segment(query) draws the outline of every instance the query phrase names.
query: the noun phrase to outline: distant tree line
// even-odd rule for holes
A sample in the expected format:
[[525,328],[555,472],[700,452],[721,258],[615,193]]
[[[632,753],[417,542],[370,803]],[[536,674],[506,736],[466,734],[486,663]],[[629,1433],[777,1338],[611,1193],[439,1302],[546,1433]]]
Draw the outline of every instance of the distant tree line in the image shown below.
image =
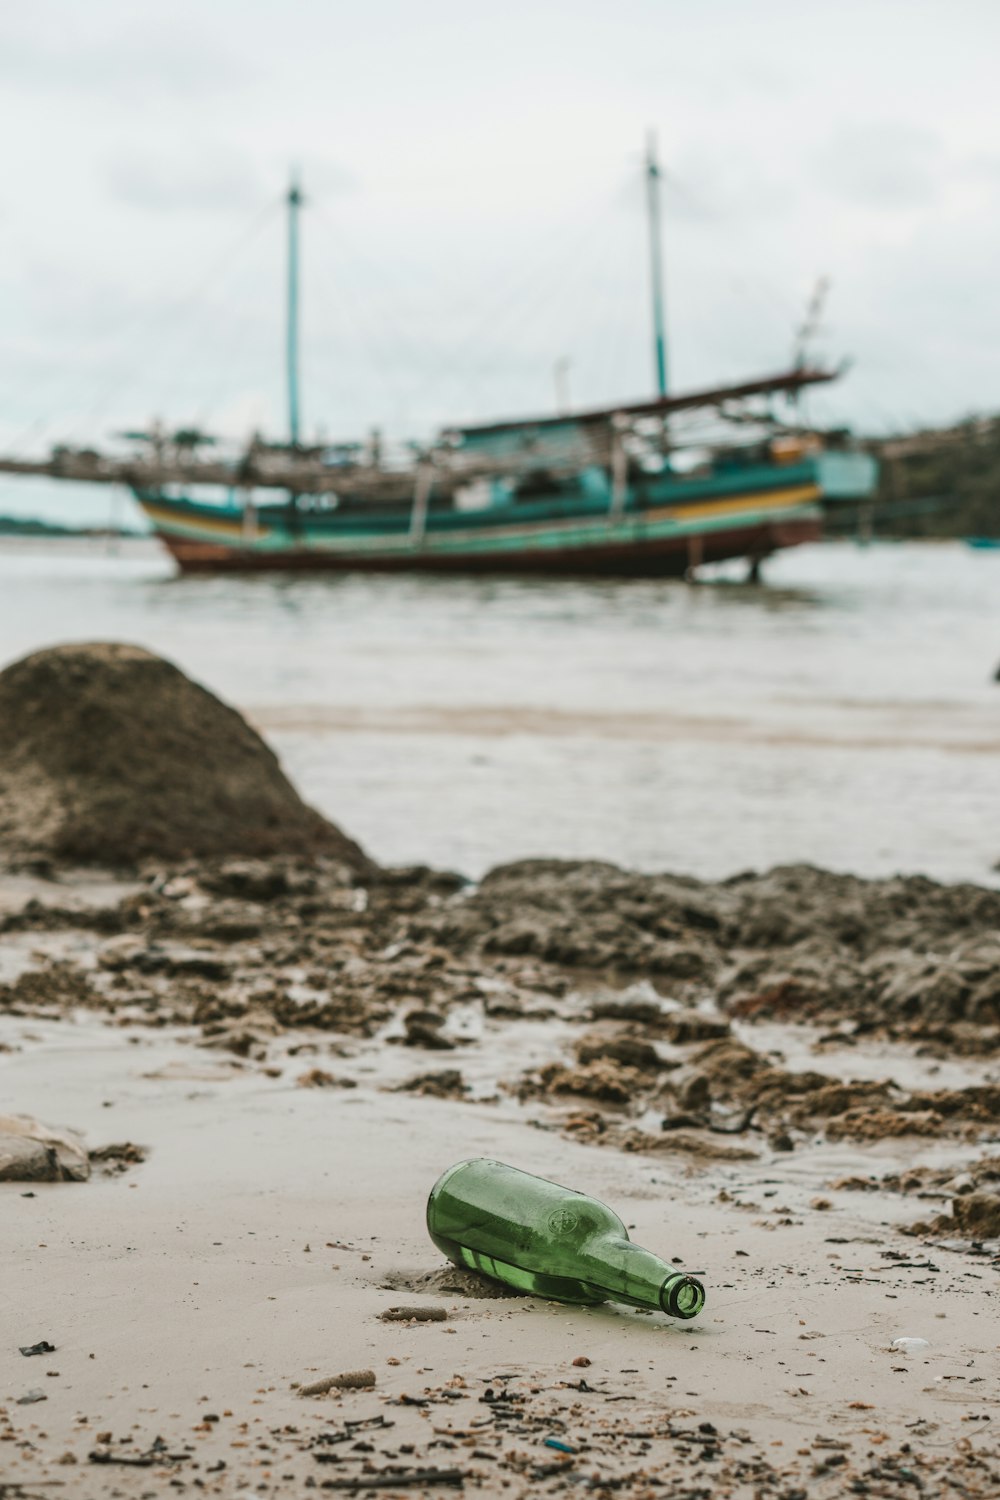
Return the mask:
[[880,479],[869,523],[876,534],[906,537],[953,537],[976,536],[1000,537],[1000,416],[969,419],[953,427],[886,439],[866,445],[880,460]]

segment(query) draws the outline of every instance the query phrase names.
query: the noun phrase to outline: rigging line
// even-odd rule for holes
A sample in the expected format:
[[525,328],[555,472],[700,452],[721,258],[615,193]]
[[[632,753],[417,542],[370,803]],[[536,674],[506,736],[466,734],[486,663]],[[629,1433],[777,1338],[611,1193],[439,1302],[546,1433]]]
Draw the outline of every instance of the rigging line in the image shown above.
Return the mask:
[[574,350],[579,386],[581,373],[585,384],[588,372],[594,374],[602,390],[612,390],[604,371],[605,353],[617,320],[611,311],[616,305],[625,279],[620,273],[623,251],[619,221],[609,216],[589,245],[590,255],[577,261],[576,274],[565,277],[552,298],[547,300],[545,318],[533,318],[533,329],[544,336],[544,349],[539,351],[545,359],[545,393],[549,396],[549,374],[554,358]]
[[239,394],[237,389],[238,371],[245,373],[246,367],[242,357],[250,341],[250,336],[261,328],[261,323],[245,315],[235,322],[232,334],[220,353],[218,375],[207,396],[202,397],[194,425],[201,431],[206,431],[213,420],[214,415],[224,403]]
[[702,219],[718,222],[721,217],[720,213],[707,199],[703,199],[689,187],[685,179],[681,177],[672,169],[660,167],[660,175],[667,188],[669,194],[688,204]]
[[[544,328],[550,340],[555,329],[563,335],[571,319],[575,340],[595,326],[595,320],[587,315],[598,297],[603,310],[615,301],[627,276],[626,246],[622,234],[622,217],[613,209],[604,213],[594,232],[585,237],[585,254],[574,253],[568,274],[562,264],[554,268],[557,284],[553,295],[546,285],[540,285],[533,303],[527,303],[522,311],[522,319],[531,317],[536,327]],[[550,317],[540,323],[535,310],[540,300],[545,302]],[[621,260],[616,274],[614,264]]]
[[[174,320],[202,300],[208,289],[248,245],[255,240],[283,202],[283,197],[267,202],[213,260],[208,270],[179,297],[149,311],[148,306],[123,323],[118,331],[120,335],[130,337],[139,332],[145,341],[164,321]],[[109,405],[134,379],[134,369],[120,371],[108,381],[91,406],[72,414],[71,421],[82,420],[92,426],[98,422]],[[33,434],[39,426],[37,420],[28,430]]]
[[[336,409],[350,404],[350,396],[357,393],[357,382],[346,378],[345,367],[348,362],[358,364],[357,349],[363,350],[363,361],[395,402],[400,397],[390,372],[392,361],[384,357],[381,340],[359,310],[360,299],[340,274],[330,277],[314,275],[310,280],[310,300],[319,310],[320,317],[312,319],[314,328],[329,330],[328,336],[312,336],[304,345],[307,381],[312,390],[327,388],[334,393],[333,405]],[[329,372],[331,367],[335,373],[332,381]],[[346,263],[338,260],[338,268]],[[321,402],[330,398],[320,396]]]
[[[216,260],[210,269],[189,293],[176,301],[168,311],[172,319],[203,304],[206,295],[218,282],[223,273],[231,269],[241,255],[259,240],[264,229],[284,206],[285,200],[283,196],[271,200],[261,208],[244,230]],[[128,377],[124,377],[112,392],[103,394],[93,420],[98,419],[121,389],[128,383]],[[196,331],[196,339],[206,332],[201,324]]]
[[[257,260],[249,261],[244,258],[237,273],[228,284],[233,294],[229,302],[222,302],[219,298],[208,299],[205,286],[197,300],[201,311],[199,318],[179,328],[172,354],[159,362],[159,372],[149,371],[146,383],[147,397],[155,408],[167,413],[177,403],[201,370],[193,368],[195,355],[207,345],[215,352],[219,330],[222,326],[228,309],[232,306],[234,323],[239,327],[255,321],[254,314],[260,303],[250,276],[259,274]],[[244,242],[244,252],[261,241],[260,234]],[[241,283],[246,283],[246,291],[241,293],[238,289]],[[258,326],[264,327],[263,319],[258,319]]]
[[547,324],[540,324],[537,318],[531,319],[536,329],[555,329],[562,320],[569,320],[576,331],[583,325],[581,310],[584,300],[591,306],[597,294],[604,296],[606,287],[611,286],[613,295],[620,283],[620,278],[613,274],[608,278],[607,272],[623,249],[617,236],[621,225],[609,214],[601,222],[587,244],[587,254],[576,257],[570,274],[558,277],[554,297],[545,296],[546,311],[549,315]]
[[[626,211],[615,221],[621,237],[614,242],[622,263],[604,298],[602,319],[593,326],[595,337],[590,358],[599,389],[612,401],[626,390],[645,390],[648,386],[648,285],[645,236],[646,220],[644,204],[642,183],[637,179],[628,183],[629,193],[622,198]],[[643,372],[633,381],[627,370],[632,366]]]
[[[518,309],[516,315],[506,320],[503,327],[504,347],[498,350],[496,346],[482,358],[464,370],[456,372],[456,378],[482,378],[502,369],[513,339],[527,326],[533,336],[531,342],[537,345],[542,341],[552,343],[552,331],[561,323],[564,308],[570,298],[576,291],[576,280],[584,276],[592,277],[591,268],[579,258],[567,273],[562,266],[552,267],[550,275],[536,283],[531,297],[526,299]],[[526,349],[522,359],[531,359]]]
[[[392,359],[386,356],[379,335],[373,336],[372,327],[360,311],[360,300],[341,282],[338,287],[345,295],[334,298],[329,285],[321,282],[317,284],[318,299],[322,307],[333,315],[329,319],[332,328],[347,322],[354,333],[358,346],[365,351],[369,367],[384,387],[391,401],[397,405],[402,401],[403,393],[391,373]],[[317,356],[317,341],[313,340],[308,348],[307,359],[311,367],[315,368]],[[327,357],[334,357],[331,350]]]
[[[739,278],[751,289],[772,302],[774,309],[779,311],[796,326],[801,319],[801,312],[793,298],[762,273],[746,269],[745,263],[741,263]],[[668,190],[692,207],[703,219],[719,223],[723,216],[711,203],[692,190],[685,180],[671,170],[664,170],[662,176]]]
[[[203,301],[201,317],[181,331],[182,338],[163,365],[157,380],[149,386],[154,407],[159,411],[173,411],[183,403],[203,401],[204,376],[213,381],[234,344],[253,331],[257,332],[261,349],[266,345],[270,356],[266,364],[262,355],[254,366],[254,374],[279,363],[271,348],[277,345],[278,337],[273,319],[264,311],[265,300],[261,295],[261,278],[264,273],[258,256],[243,264],[227,284],[224,294]],[[271,282],[269,263],[267,274],[269,289]]]
[[[353,229],[346,228],[349,222],[346,218],[334,220],[322,204],[314,204],[315,218],[333,238],[338,248],[345,249],[352,254],[355,262],[362,262],[367,272],[372,273],[381,286],[389,289],[392,305],[389,309],[389,314],[397,333],[409,317],[410,309],[403,309],[389,275],[374,256],[358,254],[358,242],[352,239]],[[414,350],[409,338],[405,333],[399,343],[401,348],[408,347]],[[349,267],[351,263],[350,256],[342,256],[337,262],[345,267]],[[398,316],[403,311],[403,317]]]
[[[44,251],[38,251],[24,235],[20,225],[5,218],[2,222],[4,239],[19,249],[26,265],[35,267],[46,265],[48,258]],[[51,389],[57,379],[65,378],[66,373],[65,362],[53,357],[48,362],[44,374],[50,378],[43,384],[42,390]],[[7,393],[23,387],[23,374],[12,370],[11,376],[3,390],[3,405],[7,404]],[[22,293],[22,288],[19,280],[12,276],[10,282],[11,292]],[[7,263],[13,269],[12,257]],[[21,276],[24,272],[18,271],[17,276]],[[37,420],[31,425],[38,426]]]
[[[420,345],[416,345],[409,339],[399,339],[399,320],[394,320],[394,338],[401,351],[409,347],[413,355],[426,357],[427,339],[421,338]],[[327,228],[333,228],[341,245],[349,249],[355,248],[351,238],[351,234],[340,231],[340,220],[334,225],[324,212],[321,216]],[[432,360],[436,367],[431,378],[443,369],[447,369],[452,364],[447,351],[440,351]],[[352,310],[358,319],[358,323],[363,323],[373,348],[377,346],[372,334],[373,324],[362,318],[360,313],[361,303],[359,299]],[[369,257],[366,261],[366,270],[374,270],[384,286],[389,284],[384,274],[384,270],[376,262],[375,258]],[[350,260],[341,261],[348,273],[355,269]],[[427,375],[425,370],[422,374],[418,374],[416,379],[426,386]],[[405,394],[397,388],[394,392],[394,399],[402,399]],[[417,366],[420,361],[418,357],[410,362],[412,366]]]
[[[395,349],[406,350],[408,340],[399,338],[398,321],[393,319],[394,348],[388,348],[377,322],[367,316],[365,309],[369,299],[357,294],[356,265],[350,255],[341,253],[336,259],[337,272],[332,278],[316,277],[314,296],[328,312],[333,311],[332,323],[335,327],[346,319],[359,337],[359,344],[365,351],[370,369],[382,384],[391,402],[398,410],[406,405],[406,393],[398,378],[399,359]],[[334,222],[321,208],[318,215],[323,227],[336,236],[338,249],[350,251],[353,243],[348,234],[341,231],[341,221]],[[317,342],[315,338],[307,348],[307,360],[315,369]],[[365,264],[370,271],[375,261],[367,256]],[[335,295],[333,289],[344,296]],[[383,275],[382,284],[387,284]]]
[[[635,390],[648,388],[648,290],[637,281],[629,282],[622,281],[619,289],[617,337],[614,345],[615,379],[623,390],[632,389],[632,370],[635,369]],[[676,345],[671,357],[676,370]],[[670,338],[670,326],[668,320],[668,338]],[[669,320],[669,306],[666,313]]]
[[[500,315],[515,297],[520,300],[536,279],[538,272],[537,260],[526,266],[522,261],[510,255],[504,260],[510,275],[493,284],[493,298],[486,300],[479,293],[476,304],[479,315],[455,348],[442,350],[435,367],[421,389],[420,395],[425,393],[429,381],[438,378],[443,370],[454,371],[467,351],[480,342],[486,330],[504,320]],[[557,276],[566,270],[568,241],[575,243],[595,219],[610,217],[608,195],[602,194],[583,223],[579,218],[568,219],[552,227],[545,242],[546,250],[557,249],[551,268]],[[548,257],[543,264],[545,269],[549,269]]]
[[[533,274],[532,287],[533,295],[527,300],[522,300],[517,317],[505,319],[503,328],[505,347],[510,348],[512,334],[519,331],[528,320],[537,328],[539,307],[552,302],[553,287],[558,298],[564,299],[576,290],[576,284],[582,278],[593,278],[592,255],[578,254],[569,260],[569,271],[564,257],[544,267],[544,275]],[[452,354],[449,386],[461,381],[479,380],[502,367],[496,349],[471,367],[462,367],[461,358],[474,341],[467,337]],[[616,227],[615,214],[607,212],[602,199],[602,214],[597,227],[597,234],[586,241],[591,250],[603,250]],[[582,233],[579,225],[567,226],[578,242]],[[525,288],[526,278],[522,278],[522,292]]]
[[[444,371],[453,376],[453,361],[448,350],[439,350],[432,354],[432,374],[427,374],[427,339],[421,339],[420,349],[411,344],[411,352],[418,355],[411,362],[415,369],[415,391],[418,396],[427,389],[427,385]],[[360,302],[356,302],[352,311],[361,322]],[[401,389],[396,391],[397,400],[404,395],[414,395],[414,391],[403,393]],[[417,369],[421,362],[420,356],[423,356],[424,371]],[[441,318],[437,318],[436,327],[441,326]],[[376,346],[376,339],[372,339],[372,346]],[[414,381],[410,380],[407,384],[411,387]],[[370,324],[367,324],[370,339]],[[401,349],[406,344],[400,344]]]
[[[625,235],[616,233],[609,238],[594,275],[602,280],[601,316],[593,325],[593,340],[589,356],[580,350],[580,369],[585,387],[588,367],[592,375],[595,389],[608,393],[608,400],[617,400],[628,387],[621,352],[626,336],[638,338],[640,323],[640,305],[634,295],[640,279],[623,274],[625,263],[633,264],[635,247]],[[645,295],[641,304],[641,328],[645,331],[648,318]],[[607,269],[620,260],[619,274],[606,275]],[[636,389],[641,389],[645,382],[637,382]],[[577,326],[584,327],[581,319]]]
[[[309,303],[314,310],[309,319],[312,335],[302,343],[303,384],[308,396],[308,409],[324,411],[322,426],[326,427],[328,406],[332,405],[335,411],[344,404],[344,395],[353,388],[347,380],[347,366],[353,358],[342,330],[342,319],[331,303],[329,289],[325,279],[314,275],[309,282]],[[327,372],[331,367],[333,371],[332,379]]]

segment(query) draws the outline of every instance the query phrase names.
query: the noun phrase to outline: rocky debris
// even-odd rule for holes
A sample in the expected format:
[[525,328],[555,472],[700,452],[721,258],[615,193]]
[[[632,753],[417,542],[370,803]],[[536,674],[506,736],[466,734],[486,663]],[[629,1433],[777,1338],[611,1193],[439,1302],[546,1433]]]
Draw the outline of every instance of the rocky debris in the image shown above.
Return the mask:
[[[825,1022],[832,1044],[848,1046],[877,1027],[892,1041],[911,1037],[927,1049],[983,1056],[1000,1050],[1000,995],[991,923],[1000,923],[1000,893],[937,885],[921,879],[865,882],[797,866],[715,885],[673,877],[631,875],[612,866],[538,861],[500,868],[471,893],[454,877],[419,868],[365,873],[334,858],[238,857],[161,866],[139,892],[112,908],[61,910],[35,903],[0,919],[5,931],[91,930],[104,937],[96,971],[49,963],[44,983],[34,976],[0,988],[0,1007],[26,1010],[77,1003],[120,1011],[132,1004],[163,1020],[233,1020],[251,1008],[266,1009],[279,1028],[305,1026],[369,1036],[398,1013],[408,1045],[444,1050],[454,1043],[446,1022],[452,1006],[476,1002],[486,1017],[550,1017],[562,1002],[585,1009],[597,1026],[618,1022],[619,1056],[634,1041],[653,1065],[651,1047],[723,1037],[728,1017]],[[584,983],[638,973],[670,996],[605,995],[587,1001],[573,983],[578,964],[585,965]],[[699,948],[701,962],[676,978],[648,959],[665,932]],[[510,922],[562,933],[557,943],[509,944],[496,937]],[[812,926],[778,924],[777,908],[802,898]],[[775,947],[760,947],[764,932],[775,934]]]
[[[633,875],[609,865],[532,861],[494,871],[477,889],[422,867],[365,872],[328,856],[236,855],[161,863],[117,906],[61,908],[34,903],[0,917],[0,930],[38,939],[28,970],[0,988],[0,1013],[57,1016],[78,1007],[102,1011],[117,1023],[198,1027],[202,1044],[266,1068],[303,1048],[289,1034],[328,1033],[325,1053],[376,1037],[435,1053],[481,1045],[509,1021],[558,1023],[566,1052],[508,1085],[521,1099],[542,1099],[567,1122],[595,1105],[613,1112],[608,1131],[575,1125],[572,1133],[615,1146],[639,1123],[658,1151],[669,1150],[645,1115],[660,1119],[663,1135],[756,1132],[776,1149],[789,1150],[810,1136],[863,1140],[889,1136],[980,1138],[1000,1114],[1000,1086],[986,1083],[956,1091],[898,1087],[889,1060],[883,1079],[852,1080],[848,1068],[793,1071],[751,1044],[752,1027],[730,1030],[734,1011],[751,1020],[823,1022],[816,1053],[859,1046],[877,1031],[880,1040],[911,1043],[922,1056],[992,1056],[1000,1046],[1000,1018],[991,1019],[999,893],[907,880],[863,882],[798,866],[714,884],[674,877]],[[514,953],[495,933],[514,920],[540,932],[572,931],[585,971],[553,961],[548,941]],[[697,948],[703,960],[670,977],[655,967],[624,993],[612,987],[649,956],[650,944]],[[464,1099],[469,1091],[458,1069],[438,1068],[401,1085],[430,1097]],[[798,902],[794,924],[779,919],[781,905]],[[463,1018],[474,1008],[481,1024],[466,1028]]]
[[131,1142],[120,1142],[93,1149],[89,1153],[89,1159],[92,1169],[105,1175],[112,1176],[120,1175],[136,1165],[143,1163],[147,1157],[147,1149]]
[[925,1166],[913,1166],[900,1173],[892,1173],[879,1177],[862,1177],[855,1175],[842,1177],[828,1184],[832,1190],[866,1191],[888,1191],[924,1198],[946,1199],[974,1192],[983,1187],[989,1192],[1000,1192],[1000,1156],[986,1156],[970,1162],[963,1170],[956,1173],[952,1167],[937,1168]]
[[828,1137],[833,1140],[846,1139],[875,1141],[910,1136],[934,1138],[942,1133],[944,1120],[932,1111],[903,1111],[891,1109],[861,1109],[847,1111],[827,1121],[825,1130]]
[[664,1008],[661,1002],[630,997],[604,999],[594,1002],[590,1009],[590,1017],[594,1020],[612,1020],[632,1023],[636,1027],[644,1027],[657,1031],[664,1019]]
[[204,1048],[231,1052],[235,1057],[246,1058],[262,1061],[266,1059],[269,1046],[284,1028],[261,1005],[247,1010],[244,1016],[233,1018],[205,1016],[202,1022],[203,1039],[200,1044]]
[[456,1044],[442,1030],[446,1018],[438,1012],[427,1009],[417,1009],[409,1012],[403,1018],[405,1034],[402,1040],[404,1045],[432,1050],[452,1050]]
[[27,1116],[19,1115],[0,1115],[0,1181],[86,1181],[90,1175],[90,1159],[80,1137],[74,1132],[64,1129],[52,1129]]
[[[872,882],[795,865],[712,884],[678,876],[633,874],[607,863],[534,860],[498,867],[475,890],[432,911],[414,911],[407,928],[411,939],[437,941],[455,952],[487,959],[526,958],[554,972],[576,969],[606,976],[648,975],[662,992],[692,1008],[710,1000],[729,1015],[780,1020],[852,1019],[862,1026],[902,1024],[1000,1026],[1000,892],[969,886],[943,886],[918,876]],[[591,1017],[636,1021],[660,1033],[667,1012],[655,1000],[605,998],[591,1005]]]
[[64,962],[54,962],[40,969],[28,969],[11,983],[0,983],[0,1012],[14,1015],[48,1013],[59,1015],[78,1007],[93,1009],[107,1008],[107,1003],[82,969]]
[[633,1129],[623,1133],[615,1142],[622,1150],[647,1154],[682,1154],[698,1160],[729,1161],[743,1161],[755,1159],[758,1153],[746,1146],[727,1145],[714,1136],[689,1130],[677,1129],[657,1136],[645,1131]]
[[595,1128],[593,1116],[575,1110],[563,1117],[562,1128],[572,1135],[627,1150],[670,1151],[691,1150],[692,1154],[726,1156],[725,1147],[699,1148],[706,1135],[740,1135],[749,1130],[761,1131],[775,1150],[793,1150],[796,1142],[820,1131],[832,1140],[944,1136],[977,1138],[1000,1118],[1000,1090],[994,1085],[976,1085],[960,1090],[908,1091],[889,1079],[841,1080],[816,1071],[789,1071],[738,1039],[728,1035],[691,1050],[684,1065],[672,1061],[669,1076],[616,1061],[612,1036],[603,1049],[589,1033],[577,1043],[578,1066],[556,1061],[525,1073],[512,1087],[521,1099],[543,1097],[555,1104],[562,1095],[590,1099],[634,1118],[659,1110],[664,1138],[611,1121],[606,1128]]
[[1000,1194],[973,1192],[953,1198],[951,1222],[952,1229],[964,1237],[974,1240],[1000,1240]]
[[268,903],[293,893],[308,895],[316,893],[317,883],[314,873],[293,860],[274,857],[267,859],[231,858],[201,865],[197,870],[197,883],[204,889],[219,897],[231,897],[240,903]]
[[1000,1241],[1000,1192],[966,1191],[951,1199],[951,1214],[941,1214],[929,1222],[919,1221],[907,1227],[905,1233],[920,1237],[936,1236],[950,1240],[961,1240],[971,1242]]
[[668,1041],[675,1045],[685,1045],[719,1039],[730,1032],[730,1021],[721,1015],[707,1013],[694,1008],[664,1013],[661,1024],[662,1031]]
[[297,1078],[296,1085],[300,1088],[324,1088],[353,1089],[357,1087],[356,1080],[343,1076],[336,1076],[323,1069],[317,1067],[306,1071]]
[[639,1098],[643,1085],[643,1074],[637,1069],[606,1058],[602,1058],[578,1067],[553,1063],[523,1077],[516,1086],[518,1095],[523,1099],[535,1094],[573,1095],[597,1100],[612,1105],[625,1106],[633,1104]]
[[131,1142],[113,1143],[87,1151],[82,1139],[76,1132],[64,1128],[52,1129],[25,1115],[0,1115],[0,1181],[58,1182],[69,1181],[80,1182],[88,1180],[92,1172],[107,1176],[116,1176],[145,1161],[147,1154],[146,1149]]
[[132,867],[144,860],[227,855],[263,856],[287,853],[334,856],[359,871],[372,868],[359,847],[299,799],[270,749],[240,715],[168,662],[138,647],[111,643],[63,645],[35,653],[0,672],[0,853],[10,861],[49,859],[57,862]]
[[676,1066],[673,1062],[662,1058],[652,1043],[630,1032],[608,1035],[591,1033],[580,1038],[575,1045],[575,1051],[578,1062],[584,1066],[605,1059],[642,1071],[660,1072]]
[[420,1074],[397,1086],[395,1092],[407,1092],[440,1099],[463,1099],[470,1091],[459,1069],[446,1069]]

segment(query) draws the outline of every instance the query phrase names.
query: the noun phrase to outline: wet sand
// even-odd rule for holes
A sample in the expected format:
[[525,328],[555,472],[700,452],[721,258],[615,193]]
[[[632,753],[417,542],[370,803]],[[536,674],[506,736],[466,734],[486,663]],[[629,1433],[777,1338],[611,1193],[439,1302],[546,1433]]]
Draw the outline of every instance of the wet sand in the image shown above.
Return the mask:
[[[996,1200],[999,1178],[996,892],[789,872],[723,886],[628,875],[609,866],[519,866],[473,887],[430,872],[391,872],[367,882],[331,864],[232,861],[145,872],[140,879],[12,876],[3,886],[0,1094],[4,1109],[80,1130],[91,1148],[134,1142],[145,1161],[95,1161],[89,1182],[1,1182],[0,1479],[38,1494],[288,1493],[312,1484],[361,1493],[603,1493],[694,1495],[995,1494],[1000,1483],[997,1290],[1000,1242],[963,1232],[955,1204]],[[427,1189],[445,1165],[471,1154],[493,1155],[588,1191],[618,1207],[636,1240],[705,1276],[707,1309],[690,1325],[610,1306],[585,1310],[492,1295],[444,1265],[422,1226]],[[375,1387],[300,1398],[300,1385],[357,1369],[374,1371]],[[444,1322],[383,1322],[398,1305],[444,1308]],[[44,1339],[56,1352],[24,1358],[18,1350]],[[893,1349],[905,1337],[927,1339],[927,1348]]]

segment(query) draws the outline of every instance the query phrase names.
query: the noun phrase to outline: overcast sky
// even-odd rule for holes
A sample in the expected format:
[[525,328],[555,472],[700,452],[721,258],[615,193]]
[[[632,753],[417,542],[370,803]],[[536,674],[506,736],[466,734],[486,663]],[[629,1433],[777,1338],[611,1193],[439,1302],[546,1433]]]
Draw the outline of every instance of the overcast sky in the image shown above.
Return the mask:
[[[150,421],[199,422],[234,436],[283,429],[283,192],[294,164],[310,201],[303,218],[303,411],[306,435],[359,436],[376,423],[394,435],[421,434],[444,422],[553,409],[555,362],[565,359],[574,404],[643,395],[653,388],[641,160],[646,130],[656,128],[665,174],[663,202],[671,384],[677,389],[765,372],[788,364],[809,293],[821,274],[832,282],[815,355],[854,363],[848,377],[814,404],[815,416],[879,430],[1000,409],[1000,315],[995,284],[1000,226],[1000,137],[996,102],[1000,7],[995,0],[623,0],[511,0],[489,8],[460,0],[170,0],[0,0],[0,350],[0,445],[35,452],[58,440],[103,443],[114,430]],[[0,511],[38,509],[43,490],[1,481]]]

